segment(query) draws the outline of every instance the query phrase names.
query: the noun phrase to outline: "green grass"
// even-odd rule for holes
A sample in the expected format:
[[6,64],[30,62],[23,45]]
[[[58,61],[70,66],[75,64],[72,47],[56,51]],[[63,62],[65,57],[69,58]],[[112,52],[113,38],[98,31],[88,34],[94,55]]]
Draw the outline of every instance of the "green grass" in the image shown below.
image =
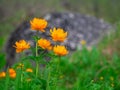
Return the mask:
[[102,40],[98,43],[98,46],[97,46],[100,51],[101,51],[106,55],[110,56],[115,53],[118,53],[116,54],[120,55],[120,44],[119,46],[120,42],[120,24],[119,21],[116,25],[116,27],[114,31],[113,31],[108,35],[104,36]]
[[[90,51],[89,51],[85,48],[82,49],[82,51],[77,51],[71,56],[62,57],[60,64],[60,72],[59,77],[57,80],[57,86],[55,89],[54,84],[56,77],[56,72],[55,74],[56,68],[56,62],[57,58],[53,58],[51,62],[51,68],[50,72],[51,74],[50,81],[51,83],[49,85],[50,90],[69,90],[67,89],[74,90],[119,90],[120,86],[120,81],[119,77],[120,73],[120,61],[119,63],[120,58],[117,54],[113,54],[111,59],[109,59],[101,52],[96,48],[95,47]],[[22,90],[23,90],[23,88],[27,88],[24,90],[29,90],[27,89],[34,90],[40,90],[36,88],[41,88],[41,90],[45,90],[46,86],[46,81],[48,78],[48,76],[49,68],[45,69],[45,66],[42,72],[43,74],[43,76],[38,79],[35,79],[34,74],[24,72],[24,82],[22,83]],[[7,87],[10,88],[5,90],[20,90],[18,88],[18,83],[20,82],[17,78],[21,76],[17,76],[16,79],[7,79],[10,77],[8,77],[1,79],[0,80],[0,88],[3,87],[3,82],[7,83]],[[27,77],[28,78],[32,78],[30,82],[26,82]],[[31,67],[28,65],[26,63],[24,68],[26,68]],[[19,75],[20,72],[17,68],[17,74]],[[48,88],[47,90],[49,90]],[[17,89],[16,88],[17,86]]]

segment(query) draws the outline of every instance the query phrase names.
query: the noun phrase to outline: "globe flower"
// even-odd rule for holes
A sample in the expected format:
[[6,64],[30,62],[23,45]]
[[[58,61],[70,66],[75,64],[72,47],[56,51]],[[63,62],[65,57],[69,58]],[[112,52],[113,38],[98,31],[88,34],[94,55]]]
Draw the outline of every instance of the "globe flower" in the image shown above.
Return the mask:
[[45,30],[44,30],[47,26],[47,21],[44,19],[34,18],[34,19],[30,21],[32,31],[33,30],[39,30],[37,31],[45,32]]
[[38,46],[39,46],[44,49],[51,50],[52,48],[50,41],[46,39],[41,38],[41,39],[38,40]]
[[11,78],[15,78],[16,76],[16,71],[12,68],[11,68],[7,71],[9,71],[9,75]]
[[68,54],[68,50],[64,47],[66,46],[62,46],[58,45],[53,47],[53,51],[56,55],[60,56],[64,56],[64,55]]
[[34,71],[30,68],[29,68],[25,70],[27,71],[25,72],[29,72],[32,73]]
[[6,73],[4,72],[0,72],[0,78],[4,78],[6,75]]
[[51,36],[54,42],[55,41],[62,42],[66,39],[67,35],[67,32],[64,32],[64,30],[60,28],[56,29],[55,27],[52,31],[52,29],[50,30]]
[[21,40],[17,42],[16,41],[15,46],[12,46],[16,48],[16,52],[19,53],[24,51],[25,50],[30,48],[30,44],[28,43],[24,40]]

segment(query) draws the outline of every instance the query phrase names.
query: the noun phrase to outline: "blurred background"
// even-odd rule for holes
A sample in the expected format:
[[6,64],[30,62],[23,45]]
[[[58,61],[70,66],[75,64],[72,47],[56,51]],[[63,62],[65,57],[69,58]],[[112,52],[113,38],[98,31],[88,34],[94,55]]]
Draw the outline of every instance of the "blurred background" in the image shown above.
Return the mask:
[[92,16],[94,16],[98,18],[102,18],[106,21],[113,24],[119,21],[120,17],[120,0],[0,0],[0,50],[3,48],[1,48],[4,44],[4,43],[8,37],[10,33],[11,32],[23,21],[27,19],[32,16],[38,17],[42,17],[46,14],[52,12],[75,12],[84,14],[88,14]]

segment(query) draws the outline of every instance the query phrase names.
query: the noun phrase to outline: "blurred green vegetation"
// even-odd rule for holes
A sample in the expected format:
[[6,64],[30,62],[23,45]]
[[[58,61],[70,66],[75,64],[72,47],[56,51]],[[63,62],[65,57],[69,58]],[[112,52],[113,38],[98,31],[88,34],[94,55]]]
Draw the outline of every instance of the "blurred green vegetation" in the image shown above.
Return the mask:
[[[9,18],[13,17],[15,18],[19,17],[23,17],[30,14],[34,14],[36,16],[40,16],[46,14],[44,13],[53,12],[61,12],[68,11],[81,13],[94,15],[95,16],[99,18],[102,18],[113,23],[117,21],[119,21],[120,17],[119,18],[120,14],[119,10],[120,8],[120,1],[118,0],[18,0],[20,1],[14,0],[9,1],[5,0],[0,0],[0,10],[1,14],[0,17],[3,21],[8,19]],[[16,14],[19,14],[19,16],[16,16]],[[19,19],[19,18],[17,20],[21,21]]]
[[[8,76],[5,78],[0,78],[0,89],[5,88],[5,90],[14,90],[28,90],[29,87],[29,90],[119,90],[120,88],[120,64],[119,59],[120,61],[120,56],[116,53],[114,53],[109,57],[105,55],[95,47],[94,47],[90,50],[86,50],[88,49],[84,46],[82,50],[78,50],[70,56],[69,55],[65,57],[61,57],[59,68],[60,68],[60,73],[58,74],[59,78],[57,78],[57,85],[55,85],[56,76],[56,69],[58,64],[57,60],[59,59],[54,57],[50,62],[49,64],[50,66],[50,72],[48,66],[41,69],[39,74],[40,74],[38,79],[34,77],[35,73],[36,72],[30,73],[28,73],[24,72],[24,80],[21,84],[18,76],[20,75],[20,69],[16,68],[18,65],[17,63],[14,67],[17,73],[17,77],[14,79],[10,79],[10,77],[8,82]],[[48,76],[50,81],[49,85],[49,89],[44,89],[47,88],[46,84],[48,79]],[[24,64],[24,68],[22,69],[25,70],[29,67],[30,69],[30,66],[26,64]],[[25,82],[28,77],[31,79],[29,82]],[[22,87],[20,88],[19,82],[21,85],[22,83]],[[24,60],[24,63],[27,61],[28,64],[28,60]],[[35,68],[36,67],[31,68],[34,70]],[[49,74],[47,73],[50,73],[50,78],[49,75]],[[5,87],[4,85],[3,83],[5,83]]]

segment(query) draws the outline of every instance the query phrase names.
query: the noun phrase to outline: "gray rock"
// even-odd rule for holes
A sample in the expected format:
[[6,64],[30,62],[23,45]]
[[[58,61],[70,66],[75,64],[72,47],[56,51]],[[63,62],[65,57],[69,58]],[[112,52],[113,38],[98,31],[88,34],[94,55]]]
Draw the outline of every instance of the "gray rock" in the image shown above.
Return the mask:
[[[44,17],[48,22],[48,27],[46,28],[46,32],[41,34],[40,32],[39,35],[41,37],[50,38],[49,33],[50,28],[57,27],[63,28],[64,30],[68,32],[68,39],[63,43],[62,44],[66,45],[70,51],[72,51],[76,50],[77,47],[81,47],[80,42],[82,40],[86,40],[87,44],[87,46],[91,46],[97,44],[100,39],[105,35],[112,30],[114,30],[112,26],[112,25],[109,24],[105,22],[101,19],[98,19],[92,16],[79,14],[77,13],[50,13],[52,14],[48,14]],[[15,48],[13,48],[13,46],[17,40],[24,39],[30,42],[31,42],[32,45],[34,45],[32,37],[36,34],[36,31],[32,30],[30,30],[30,26],[29,22],[25,21],[11,33],[6,45],[6,55],[7,65],[5,66],[11,66],[15,60],[16,57]]]

